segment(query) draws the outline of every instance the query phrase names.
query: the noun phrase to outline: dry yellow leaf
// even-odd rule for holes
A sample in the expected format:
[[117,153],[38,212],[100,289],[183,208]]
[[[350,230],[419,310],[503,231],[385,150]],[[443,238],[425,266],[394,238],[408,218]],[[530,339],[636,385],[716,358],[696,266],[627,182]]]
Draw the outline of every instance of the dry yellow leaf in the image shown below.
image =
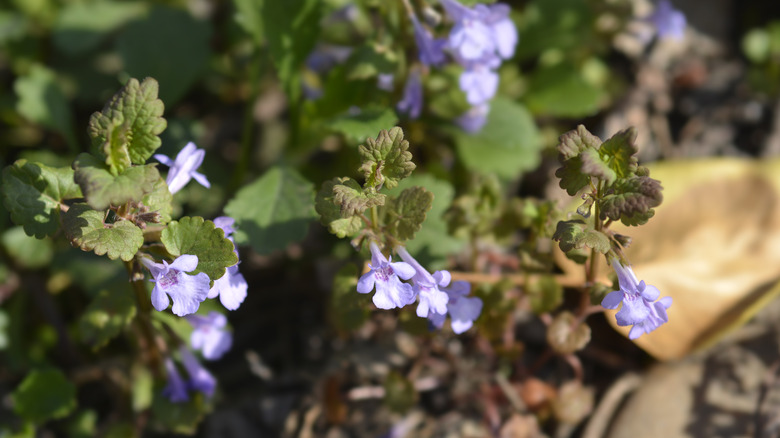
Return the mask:
[[[659,288],[662,296],[671,296],[674,301],[668,312],[670,321],[652,333],[641,336],[635,343],[660,360],[680,358],[692,350],[706,347],[728,330],[744,322],[780,291],[780,161],[763,162],[737,159],[707,159],[658,163],[650,167],[652,177],[661,181],[664,188],[664,202],[656,211],[656,215],[644,226],[631,228],[616,223],[611,229],[633,237],[633,243],[626,252],[638,278]],[[570,275],[581,275],[582,268],[559,257],[563,269]],[[607,311],[607,320],[619,331],[627,336],[630,327],[616,327],[613,311]],[[609,273],[605,262],[600,260],[600,277],[606,281]]]

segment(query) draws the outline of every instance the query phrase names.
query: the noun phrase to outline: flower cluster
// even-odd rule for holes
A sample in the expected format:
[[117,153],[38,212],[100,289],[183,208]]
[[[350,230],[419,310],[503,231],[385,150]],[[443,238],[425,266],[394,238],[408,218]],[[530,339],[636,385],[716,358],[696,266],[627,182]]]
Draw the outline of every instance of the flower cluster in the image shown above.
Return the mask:
[[[477,5],[472,8],[466,7],[454,0],[441,0],[443,7],[454,23],[447,39],[436,39],[422,25],[413,14],[411,16],[420,62],[427,66],[438,66],[444,63],[446,52],[450,53],[453,59],[464,68],[459,79],[459,85],[472,108],[455,121],[466,132],[476,132],[482,129],[487,120],[490,107],[489,102],[496,94],[499,82],[499,77],[496,71],[502,61],[508,59],[513,55],[518,39],[517,29],[509,17],[509,8],[506,4]],[[410,73],[404,93],[404,97],[398,107],[400,112],[406,112],[411,118],[416,118],[420,113],[404,110],[409,107],[409,101],[415,102],[417,108],[422,106],[422,86],[409,86],[414,81],[419,82],[419,76]]]
[[629,338],[633,340],[646,333],[650,333],[668,321],[667,310],[672,304],[672,298],[667,296],[659,299],[660,293],[658,289],[651,285],[646,285],[644,281],[638,281],[630,266],[624,266],[616,259],[612,259],[612,265],[618,276],[620,290],[609,293],[602,301],[602,306],[607,309],[616,309],[622,302],[622,307],[616,314],[616,321],[619,326],[633,326],[629,333]]
[[682,39],[686,28],[686,17],[681,11],[674,9],[669,0],[660,0],[652,14],[651,14],[644,19],[653,25],[659,37],[663,38]]
[[163,390],[163,395],[167,397],[170,401],[176,403],[189,401],[189,392],[200,392],[209,397],[213,396],[216,386],[216,379],[209,371],[204,368],[193,354],[186,346],[179,347],[179,352],[182,364],[187,372],[189,378],[186,382],[180,374],[173,360],[169,357],[164,360],[164,365],[168,378],[168,382],[166,386]]
[[[447,271],[437,271],[431,274],[414,259],[403,246],[397,246],[396,251],[404,262],[392,262],[384,256],[375,242],[370,242],[372,257],[369,271],[360,278],[357,288],[359,293],[369,293],[375,289],[374,304],[381,309],[400,308],[418,301],[416,312],[419,317],[427,318],[435,328],[441,328],[448,314],[451,318],[453,331],[459,335],[469,329],[481,312],[482,302],[479,298],[466,296],[470,293],[470,286],[468,282],[457,281],[451,284],[451,274]],[[402,282],[402,280],[411,280],[412,284]]]
[[[219,296],[221,304],[229,310],[236,310],[247,296],[248,285],[244,277],[238,270],[238,265],[240,262],[227,268],[225,274],[214,282],[213,286],[208,293],[208,298],[215,298]],[[238,252],[232,235],[234,231],[233,226],[236,220],[226,216],[222,216],[214,219],[216,227],[222,229],[226,237],[234,243],[234,251],[238,256]]]

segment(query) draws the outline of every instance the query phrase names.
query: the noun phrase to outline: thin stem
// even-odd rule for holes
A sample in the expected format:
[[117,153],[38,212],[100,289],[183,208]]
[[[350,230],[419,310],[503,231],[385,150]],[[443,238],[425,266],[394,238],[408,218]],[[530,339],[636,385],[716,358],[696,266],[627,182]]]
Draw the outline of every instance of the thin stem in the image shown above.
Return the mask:
[[131,279],[130,283],[135,294],[137,306],[139,310],[136,315],[135,322],[145,341],[141,345],[142,349],[146,347],[144,353],[148,354],[148,361],[150,368],[154,370],[158,369],[162,360],[160,351],[157,344],[153,326],[150,318],[151,304],[145,287],[143,283],[143,279],[134,280],[133,271],[133,261],[125,262],[125,266]]

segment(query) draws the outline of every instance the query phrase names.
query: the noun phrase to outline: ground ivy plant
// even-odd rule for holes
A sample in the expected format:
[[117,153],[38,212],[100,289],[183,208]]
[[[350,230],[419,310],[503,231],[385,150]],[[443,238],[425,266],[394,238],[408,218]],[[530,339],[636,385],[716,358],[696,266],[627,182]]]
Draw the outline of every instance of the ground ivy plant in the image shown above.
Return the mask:
[[[209,188],[208,178],[197,171],[206,153],[189,142],[174,159],[154,152],[161,146],[160,134],[165,130],[164,105],[158,97],[158,83],[150,77],[140,81],[131,78],[89,122],[88,133],[91,140],[91,152],[78,154],[71,167],[54,168],[37,162],[18,160],[3,171],[2,199],[13,220],[28,236],[66,238],[73,246],[124,263],[129,281],[126,289],[102,290],[84,311],[79,327],[84,341],[97,351],[124,332],[134,335],[139,366],[132,374],[139,379],[128,396],[142,401],[134,405],[137,411],[151,410],[155,422],[168,431],[191,432],[208,407],[216,389],[216,381],[193,352],[207,360],[219,359],[230,347],[231,337],[224,314],[217,312],[198,312],[201,302],[217,296],[228,311],[238,308],[247,295],[247,283],[238,270],[238,253],[233,240],[234,220],[227,216],[210,219],[199,217],[172,217],[172,196],[192,179]],[[16,412],[29,423],[25,426],[33,431],[36,423],[68,415],[76,405],[75,387],[60,369],[52,367],[31,372],[12,395]],[[166,179],[161,176],[159,162],[168,167]]]

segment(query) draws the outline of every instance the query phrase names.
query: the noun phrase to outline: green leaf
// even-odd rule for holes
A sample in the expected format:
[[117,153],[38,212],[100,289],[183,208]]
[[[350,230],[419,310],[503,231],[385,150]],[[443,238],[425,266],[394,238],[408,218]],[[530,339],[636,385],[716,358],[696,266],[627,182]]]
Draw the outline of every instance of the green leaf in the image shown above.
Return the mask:
[[343,216],[343,212],[341,206],[334,201],[334,188],[345,183],[354,182],[350,178],[337,178],[324,182],[321,188],[316,195],[315,206],[315,210],[320,216],[320,222],[327,227],[331,233],[336,235],[340,238],[351,236],[357,233],[363,228],[364,224],[363,220],[358,216]]
[[470,170],[481,173],[495,174],[501,177],[515,179],[519,177],[521,172],[535,168],[540,163],[540,152],[543,145],[540,138],[535,122],[526,108],[522,105],[507,99],[498,97],[491,102],[491,108],[485,125],[479,133],[471,134],[459,130],[455,132],[455,140],[458,154],[464,165]]
[[21,226],[17,226],[9,229],[2,233],[1,241],[4,248],[8,255],[19,265],[29,269],[34,269],[46,266],[50,263],[54,251],[51,239],[38,239],[31,237],[26,234]]
[[256,45],[259,46],[264,42],[264,37],[261,11],[256,0],[233,0],[236,9],[235,20],[245,31],[251,35]]
[[260,13],[271,56],[285,90],[292,101],[296,101],[300,93],[300,68],[314,47],[320,32],[320,21],[322,17],[322,2],[318,0],[289,0],[285,1],[263,0]]
[[384,194],[370,193],[364,193],[363,189],[358,183],[351,179],[347,179],[342,183],[333,186],[333,202],[340,207],[342,217],[346,217],[353,216],[362,212],[371,207],[384,205],[386,196]]
[[155,212],[159,213],[159,223],[164,224],[168,223],[171,219],[172,207],[173,198],[165,181],[160,178],[154,184],[151,191],[144,196],[141,201],[143,206],[147,207],[149,212]]
[[593,149],[586,149],[577,158],[581,159],[582,164],[580,170],[583,175],[596,178],[609,184],[613,183],[617,177],[616,172],[603,160],[599,150]]
[[433,194],[429,191],[422,187],[416,186],[404,190],[397,198],[392,199],[384,209],[386,215],[385,224],[389,233],[393,235],[397,240],[404,241],[414,238],[415,233],[421,229],[422,225],[426,218],[426,213],[431,209],[433,200]]
[[333,280],[332,294],[330,298],[330,307],[329,317],[330,323],[336,327],[340,331],[348,333],[356,330],[362,326],[367,320],[370,313],[365,303],[357,294],[356,290],[359,273],[357,267],[353,264],[348,264],[341,268],[336,274]]
[[[599,150],[599,152],[603,159],[618,178],[627,178],[634,175],[638,167],[638,160],[636,156],[638,152],[638,147],[635,143],[637,132],[635,128],[632,127],[627,129],[620,131],[604,142]],[[608,182],[610,185],[613,181]]]
[[[598,137],[593,135],[581,124],[575,129],[560,136],[557,148],[559,154],[558,159],[562,166],[555,171],[555,176],[561,179],[559,186],[572,196],[591,183],[591,175],[582,170],[587,160],[589,172],[598,173],[599,169],[605,172],[609,170],[606,164],[601,163],[597,150],[601,147],[602,141]],[[587,159],[582,155],[589,154]]]
[[51,419],[64,418],[76,407],[76,387],[59,369],[36,369],[29,373],[16,389],[12,395],[14,406],[14,411],[25,419],[40,424]]
[[14,83],[14,91],[19,97],[15,108],[22,116],[31,121],[58,132],[64,136],[67,142],[75,147],[76,141],[72,126],[73,118],[68,100],[57,83],[55,72],[41,65],[33,64],[26,75],[18,77]]
[[527,86],[528,92],[524,98],[529,110],[536,114],[565,118],[578,118],[594,114],[601,108],[607,97],[605,91],[586,81],[579,69],[571,63],[563,62],[554,66],[537,68],[531,77]]
[[122,59],[125,71],[132,77],[154,77],[160,84],[160,97],[169,105],[176,103],[205,72],[209,62],[211,29],[210,22],[196,19],[185,10],[159,6],[153,8],[150,14],[144,19],[130,22],[118,37],[116,43],[117,49]]
[[292,169],[281,167],[275,167],[266,172],[262,177],[241,189],[223,210],[237,221],[238,227],[235,236],[237,243],[248,242],[258,253],[265,254],[284,248],[288,245],[305,237],[311,220],[316,218],[313,206],[314,202],[314,186]]
[[[405,242],[406,249],[418,258],[423,264],[444,268],[446,263],[446,257],[460,251],[465,244],[465,240],[453,237],[448,232],[447,222],[443,218],[454,197],[455,191],[449,182],[436,178],[429,174],[415,175],[401,181],[397,187],[387,192],[388,196],[398,196],[403,190],[413,186],[421,186],[433,193],[433,201],[431,209],[427,214],[424,226],[416,233],[414,238]],[[431,260],[425,260],[424,256],[428,256]]]
[[156,164],[129,167],[116,176],[112,175],[107,165],[90,154],[82,153],[77,156],[73,164],[75,181],[80,187],[89,205],[97,210],[105,210],[111,205],[118,206],[131,201],[141,201],[144,195],[153,191],[160,178],[159,173],[156,168]]
[[164,105],[158,97],[158,82],[152,78],[146,78],[141,84],[132,77],[123,88],[113,96],[101,112],[92,113],[88,129],[93,145],[104,154],[106,163],[109,167],[111,174],[118,175],[132,164],[145,164],[162,142],[158,135],[165,130],[167,123],[163,117]]
[[126,290],[103,290],[95,296],[80,319],[79,328],[82,341],[96,350],[106,345],[108,341],[120,334],[136,315],[136,305],[133,295]]
[[659,181],[646,176],[618,179],[608,190],[609,194],[598,202],[600,210],[600,219],[603,220],[608,218],[614,221],[619,220],[627,226],[635,226],[645,224],[654,214],[653,208],[659,206],[663,200],[662,189]]
[[608,236],[601,232],[587,228],[587,226],[582,220],[570,220],[568,221],[559,221],[555,232],[552,239],[559,242],[561,250],[567,253],[575,249],[590,248],[594,249],[602,254],[606,254],[611,248],[610,242]]
[[[390,73],[396,71],[397,56],[386,47],[380,46],[375,43],[368,43],[355,50],[347,61],[347,68],[349,72],[347,78],[350,80],[363,80],[372,78],[381,73]],[[368,135],[373,135],[374,131]]]
[[78,198],[82,196],[80,189],[75,183],[72,169],[66,168],[53,168],[37,163],[28,162],[22,159],[7,167],[3,171],[2,182],[2,192],[3,202],[15,223],[24,227],[25,233],[40,238],[53,234],[59,229],[60,205],[61,201],[68,199]]
[[151,408],[154,424],[158,427],[170,433],[193,435],[197,430],[198,425],[212,408],[210,404],[206,401],[205,396],[199,392],[193,392],[189,401],[175,403],[170,401],[163,394],[162,388],[156,388]]
[[368,107],[356,114],[349,110],[325,123],[332,130],[342,133],[347,137],[357,142],[363,142],[381,130],[396,125],[398,119],[394,111],[390,108]]
[[557,148],[560,155],[561,162],[575,157],[587,149],[599,149],[602,144],[601,139],[588,131],[584,125],[578,125],[576,129],[568,132],[560,136]]
[[98,47],[102,41],[108,37],[113,30],[117,29],[122,25],[138,17],[146,11],[147,5],[141,2],[118,2],[99,0],[86,3],[66,3],[58,14],[52,30],[52,40],[57,49],[69,55],[79,55]]
[[396,186],[400,180],[409,176],[416,166],[412,161],[412,156],[409,150],[409,142],[403,138],[403,132],[401,128],[395,127],[387,131],[382,129],[376,139],[366,138],[367,145],[360,145],[359,150],[363,163],[360,169],[364,173],[366,180],[365,187],[379,187],[383,185],[390,189]]
[[198,256],[198,265],[195,271],[189,273],[193,275],[202,272],[206,273],[212,281],[219,279],[225,274],[225,269],[238,263],[238,258],[234,252],[234,245],[230,240],[224,237],[224,232],[215,226],[212,221],[207,221],[200,217],[184,217],[177,221],[173,221],[162,231],[161,240],[170,254],[177,257],[185,254]]
[[143,243],[143,231],[130,221],[120,220],[112,224],[103,223],[104,212],[91,209],[87,204],[78,203],[71,206],[63,216],[63,224],[66,235],[73,245],[78,247],[85,251],[93,251],[98,255],[106,255],[112,260],[119,258],[125,261],[131,260]]

